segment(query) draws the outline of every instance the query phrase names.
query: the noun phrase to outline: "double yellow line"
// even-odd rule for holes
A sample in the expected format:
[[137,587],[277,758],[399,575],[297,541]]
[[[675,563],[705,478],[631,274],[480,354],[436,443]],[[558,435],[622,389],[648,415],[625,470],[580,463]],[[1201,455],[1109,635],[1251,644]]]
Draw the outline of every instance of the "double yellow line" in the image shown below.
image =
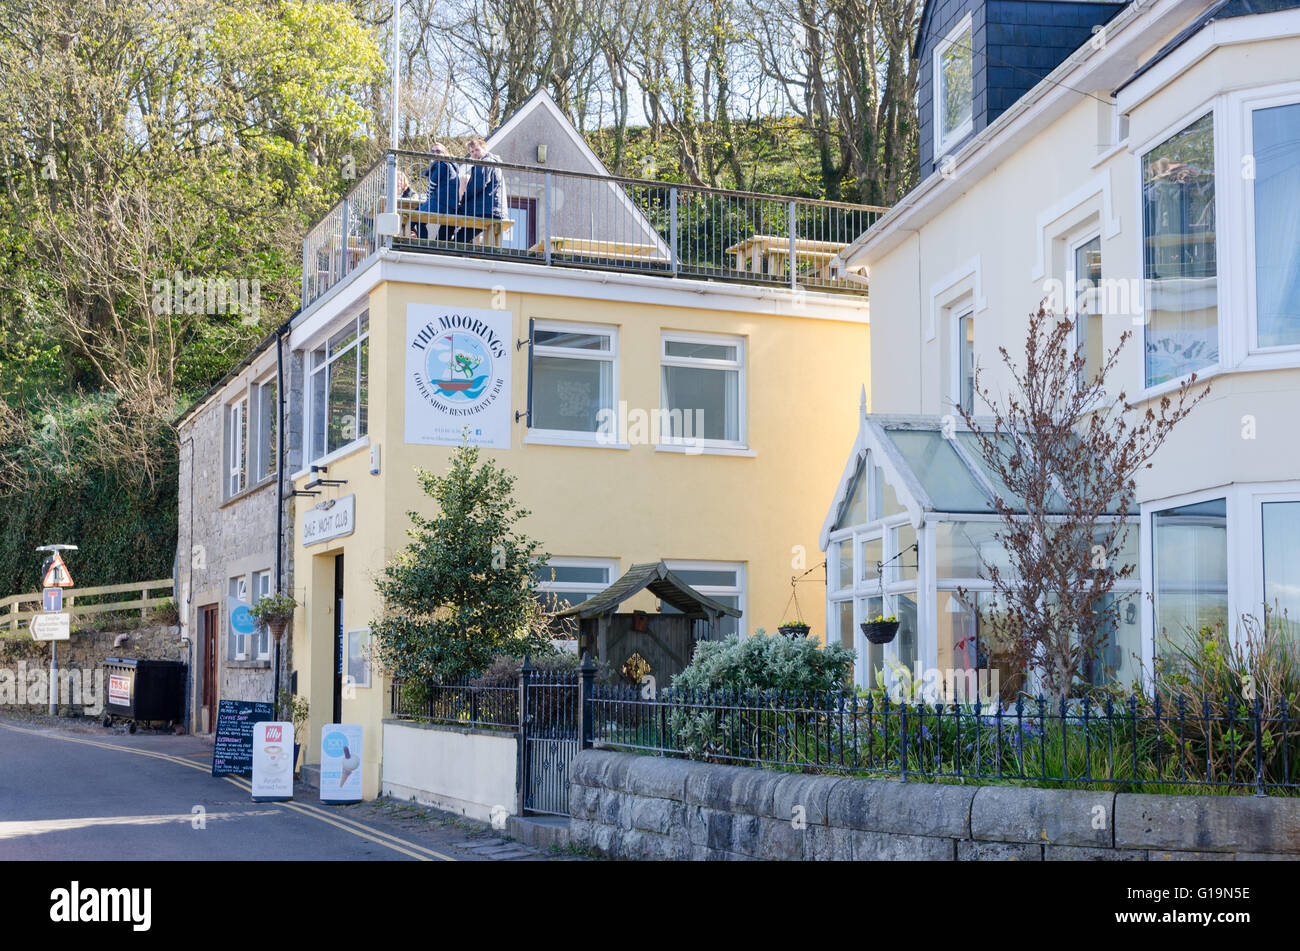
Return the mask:
[[[420,861],[457,861],[453,857],[364,824],[358,821],[310,804],[288,801],[269,804],[313,818],[362,838],[370,839],[381,845]],[[116,744],[18,727],[0,721],[0,728],[15,732],[158,759],[210,774],[210,767],[178,756],[154,751],[137,749]],[[220,778],[251,794],[251,783],[241,777],[225,776]]]

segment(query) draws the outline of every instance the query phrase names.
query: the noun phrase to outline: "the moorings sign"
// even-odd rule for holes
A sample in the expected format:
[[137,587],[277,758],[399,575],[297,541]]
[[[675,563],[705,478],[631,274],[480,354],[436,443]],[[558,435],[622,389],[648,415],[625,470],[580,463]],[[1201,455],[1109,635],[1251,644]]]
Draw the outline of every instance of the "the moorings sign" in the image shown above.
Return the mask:
[[407,304],[405,440],[408,444],[439,445],[460,445],[466,432],[471,445],[492,448],[511,448],[511,396],[512,312],[487,309],[438,307],[422,304]]
[[302,544],[306,546],[349,535],[353,533],[355,526],[355,494],[350,494],[337,499],[321,503],[303,513],[302,522]]

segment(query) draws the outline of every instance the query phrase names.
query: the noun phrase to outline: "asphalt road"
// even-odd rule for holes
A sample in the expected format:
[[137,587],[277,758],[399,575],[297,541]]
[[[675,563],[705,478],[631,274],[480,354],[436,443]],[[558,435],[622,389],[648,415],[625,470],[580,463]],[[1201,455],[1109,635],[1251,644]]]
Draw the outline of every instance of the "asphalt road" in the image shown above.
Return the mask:
[[544,855],[500,838],[489,829],[439,813],[381,801],[353,806],[321,806],[314,790],[300,784],[290,803],[252,803],[246,779],[210,775],[211,747],[197,737],[69,729],[0,716],[0,860],[411,860],[434,861],[539,859]]

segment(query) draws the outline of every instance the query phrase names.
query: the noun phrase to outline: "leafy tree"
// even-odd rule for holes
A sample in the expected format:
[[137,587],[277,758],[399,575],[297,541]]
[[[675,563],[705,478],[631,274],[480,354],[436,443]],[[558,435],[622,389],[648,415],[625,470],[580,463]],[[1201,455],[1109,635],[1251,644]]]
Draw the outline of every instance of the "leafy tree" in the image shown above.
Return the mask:
[[1067,698],[1089,659],[1098,658],[1125,605],[1112,595],[1117,583],[1133,575],[1136,565],[1117,558],[1133,526],[1114,513],[1133,513],[1137,506],[1136,478],[1174,429],[1210,391],[1192,374],[1175,392],[1140,407],[1129,401],[1126,392],[1108,389],[1107,380],[1132,332],[1126,331],[1089,377],[1083,348],[1077,343],[1074,318],[1040,309],[1028,319],[1024,365],[1017,366],[1004,346],[998,351],[1009,374],[1008,396],[996,397],[982,383],[983,371],[976,366],[974,388],[990,415],[980,418],[959,405],[958,410],[971,431],[985,466],[1008,491],[994,500],[1001,522],[995,537],[1006,553],[1010,570],[986,563],[985,572],[1000,603],[984,620],[1014,645],[1009,659],[1019,670],[1040,672],[1046,690],[1059,699]]
[[445,476],[418,469],[419,484],[438,507],[432,518],[410,511],[412,543],[389,563],[375,583],[386,603],[385,615],[371,624],[380,662],[394,675],[417,683],[476,674],[486,669],[497,655],[545,651],[550,647],[537,620],[542,609],[533,592],[534,565],[546,563],[537,542],[518,532],[515,526],[530,513],[518,506],[513,497],[514,476],[490,460],[480,465],[478,448],[466,445],[457,449]]

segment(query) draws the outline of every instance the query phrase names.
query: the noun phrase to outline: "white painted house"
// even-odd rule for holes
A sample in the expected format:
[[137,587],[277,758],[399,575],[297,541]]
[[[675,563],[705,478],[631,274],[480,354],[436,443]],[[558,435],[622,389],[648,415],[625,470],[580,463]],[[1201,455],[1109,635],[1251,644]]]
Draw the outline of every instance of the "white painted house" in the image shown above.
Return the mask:
[[[1194,372],[1213,387],[1139,481],[1140,530],[1128,556],[1138,560],[1141,597],[1130,598],[1108,651],[1124,677],[1151,663],[1163,640],[1220,620],[1236,635],[1243,615],[1261,616],[1265,602],[1300,618],[1300,133],[1300,6],[1292,2],[1159,0],[1122,6],[988,0],[930,0],[916,51],[931,82],[921,101],[922,182],[842,255],[848,266],[870,269],[872,314],[871,389],[862,406],[860,428],[820,537],[828,560],[827,638],[858,648],[860,684],[881,661],[881,649],[867,646],[858,625],[876,614],[898,614],[903,630],[884,652],[929,667],[961,666],[981,621],[954,589],[978,590],[981,559],[998,559],[989,538],[992,486],[964,439],[941,439],[942,420],[959,402],[975,409],[970,377],[976,364],[995,390],[1008,381],[996,349],[1022,355],[1028,315],[1047,296],[1073,313],[1090,362],[1134,331],[1111,381],[1134,399],[1155,401]],[[1006,78],[1032,72],[1015,63],[1041,66],[1014,101],[1005,101]]]

